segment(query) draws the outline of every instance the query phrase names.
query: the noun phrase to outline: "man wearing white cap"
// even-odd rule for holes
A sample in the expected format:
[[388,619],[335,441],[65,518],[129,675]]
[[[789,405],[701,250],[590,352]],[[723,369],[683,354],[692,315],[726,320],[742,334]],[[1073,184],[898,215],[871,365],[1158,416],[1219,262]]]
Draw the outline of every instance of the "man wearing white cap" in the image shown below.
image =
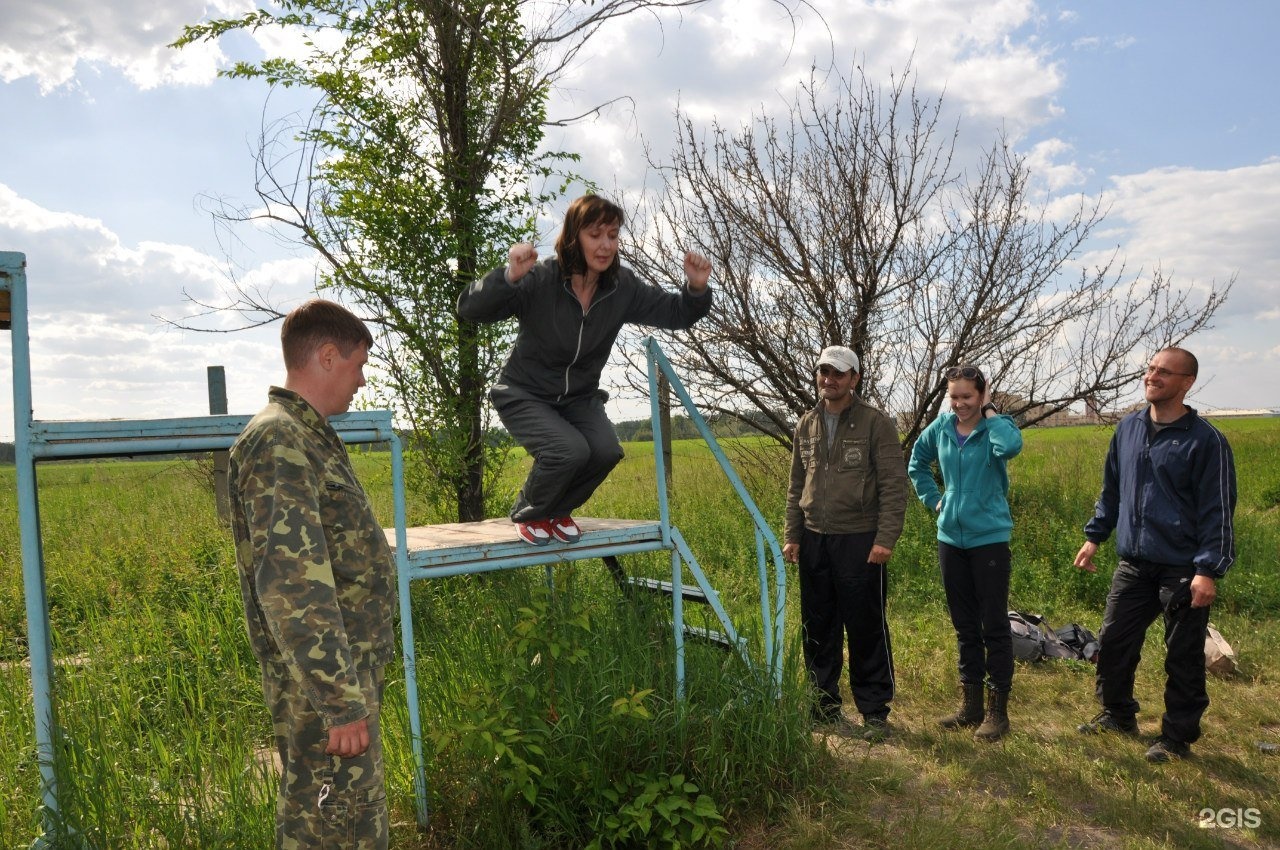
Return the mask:
[[862,738],[879,741],[888,733],[889,704],[894,695],[894,675],[890,640],[885,615],[888,561],[903,527],[908,493],[906,468],[895,424],[889,416],[867,404],[853,392],[860,379],[860,363],[854,351],[841,345],[824,348],[817,362],[818,405],[803,415],[796,426],[786,516],[783,558],[798,565],[805,664],[818,691],[815,715],[820,722],[842,722],[840,685],[845,635],[848,639],[851,692],[863,720]]

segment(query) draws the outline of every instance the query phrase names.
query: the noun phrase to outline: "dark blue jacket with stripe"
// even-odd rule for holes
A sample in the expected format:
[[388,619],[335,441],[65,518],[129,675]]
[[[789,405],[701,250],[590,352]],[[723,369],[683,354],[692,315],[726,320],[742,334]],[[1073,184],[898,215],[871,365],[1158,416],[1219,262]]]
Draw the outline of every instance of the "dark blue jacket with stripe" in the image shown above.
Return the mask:
[[1233,515],[1238,495],[1233,455],[1225,436],[1190,408],[1188,414],[1152,436],[1149,407],[1123,418],[1113,434],[1105,464],[1103,490],[1095,506],[1095,515],[1085,526],[1085,538],[1099,544],[1115,530],[1117,552],[1121,558],[1178,566],[1194,565],[1197,574],[1220,579],[1235,561]]

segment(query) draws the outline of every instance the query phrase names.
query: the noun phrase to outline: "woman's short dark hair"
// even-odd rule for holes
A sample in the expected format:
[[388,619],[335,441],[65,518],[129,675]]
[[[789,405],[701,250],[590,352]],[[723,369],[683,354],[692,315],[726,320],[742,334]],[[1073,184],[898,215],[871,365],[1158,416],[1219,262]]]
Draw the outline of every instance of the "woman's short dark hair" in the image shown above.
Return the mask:
[[985,390],[987,383],[986,379],[981,370],[975,366],[963,365],[949,367],[943,370],[943,377],[948,383],[959,380],[972,380],[976,390],[981,393]]
[[281,344],[286,370],[301,370],[312,354],[326,342],[335,343],[344,358],[349,358],[354,350],[362,344],[367,350],[373,346],[372,335],[362,320],[340,305],[323,299],[313,299],[297,307],[286,316],[281,327]]
[[[579,232],[600,223],[621,227],[624,222],[623,210],[617,204],[594,194],[586,194],[572,201],[567,209],[563,226],[555,244],[555,250],[562,269],[566,274],[584,274],[588,267],[579,242]],[[613,274],[619,266],[619,258],[616,254],[607,272]]]

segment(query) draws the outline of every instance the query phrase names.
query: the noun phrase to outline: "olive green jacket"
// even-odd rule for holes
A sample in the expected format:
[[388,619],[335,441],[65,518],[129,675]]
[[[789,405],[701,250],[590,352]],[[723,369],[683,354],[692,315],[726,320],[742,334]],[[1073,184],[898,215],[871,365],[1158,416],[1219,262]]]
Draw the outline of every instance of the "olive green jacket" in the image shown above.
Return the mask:
[[893,419],[855,396],[850,406],[841,412],[832,449],[828,451],[822,403],[802,416],[796,427],[786,512],[785,543],[800,543],[802,528],[825,534],[876,532],[874,543],[891,550],[902,532],[908,496],[908,481],[902,449]]

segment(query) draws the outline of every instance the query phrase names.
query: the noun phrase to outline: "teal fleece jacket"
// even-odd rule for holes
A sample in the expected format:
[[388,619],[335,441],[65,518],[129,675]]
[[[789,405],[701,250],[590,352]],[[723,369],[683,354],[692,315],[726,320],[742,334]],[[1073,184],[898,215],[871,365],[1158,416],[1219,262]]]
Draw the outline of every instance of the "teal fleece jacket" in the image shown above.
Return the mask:
[[[955,428],[956,414],[949,412],[941,415],[925,428],[913,447],[907,470],[920,501],[937,516],[937,538],[957,548],[971,548],[1010,540],[1013,523],[1007,499],[1008,487],[1007,461],[1022,451],[1022,435],[1011,417],[1006,415],[995,416],[981,420],[961,447],[958,441]],[[931,468],[936,462],[946,492],[939,491]]]

